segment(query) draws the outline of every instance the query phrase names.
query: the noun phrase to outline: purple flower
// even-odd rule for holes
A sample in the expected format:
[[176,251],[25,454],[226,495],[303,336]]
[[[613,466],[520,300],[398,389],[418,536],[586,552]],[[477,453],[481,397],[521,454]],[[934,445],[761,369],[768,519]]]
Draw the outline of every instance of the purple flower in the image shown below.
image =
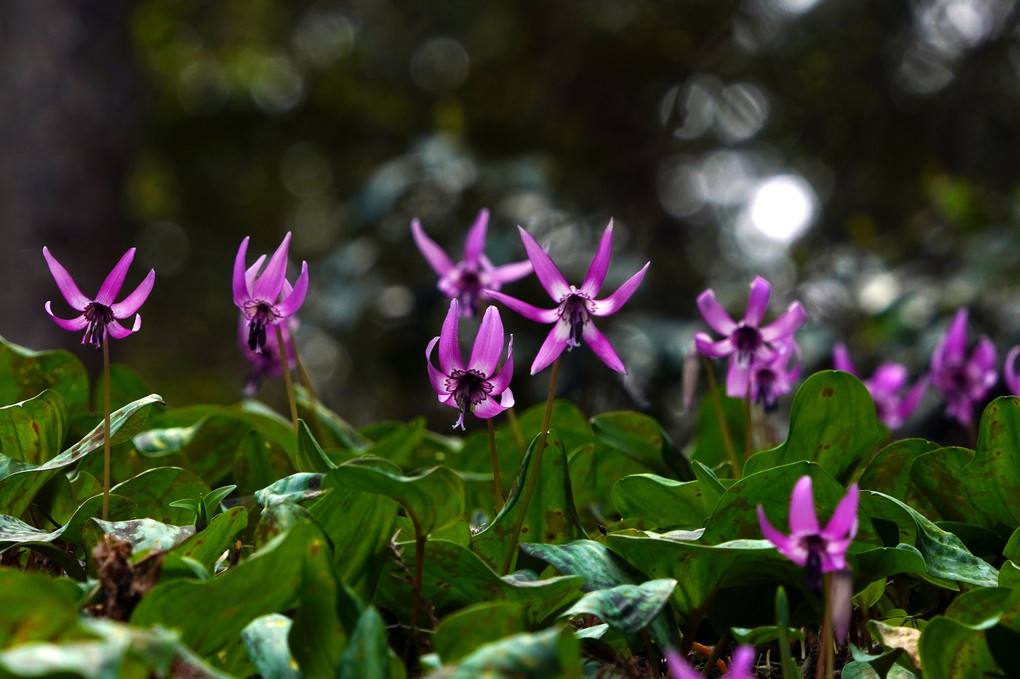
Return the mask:
[[[278,341],[275,332],[267,334],[264,351],[258,352],[251,350],[248,344],[249,329],[246,317],[242,313],[239,317],[238,336],[239,343],[242,353],[249,363],[251,368],[243,389],[243,394],[248,397],[253,397],[259,389],[264,378],[274,379],[283,376],[283,367],[281,362]],[[293,369],[296,365],[296,356],[293,344],[292,335],[297,329],[300,323],[293,315],[280,325],[287,354],[288,368]]]
[[733,355],[736,362],[743,365],[766,362],[774,358],[777,350],[775,345],[787,338],[792,338],[793,334],[806,320],[806,313],[802,305],[796,301],[791,304],[785,313],[772,323],[762,327],[761,322],[767,309],[771,292],[771,285],[762,277],[756,277],[751,285],[749,298],[743,320],[739,323],[733,320],[721,305],[716,301],[714,291],[708,288],[697,299],[697,305],[704,319],[712,329],[725,337],[721,340],[714,342],[709,334],[702,332],[696,333],[694,337],[697,348],[703,355],[716,358]]
[[802,476],[792,491],[789,516],[790,536],[783,535],[770,524],[761,505],[757,507],[759,522],[762,533],[784,555],[798,565],[806,568],[807,588],[811,591],[820,591],[822,573],[842,570],[847,567],[845,556],[848,548],[856,534],[858,525],[857,510],[859,492],[857,484],[851,485],[824,529],[820,529],[813,498],[812,481],[809,476]]
[[258,273],[267,256],[261,255],[249,269],[244,268],[249,237],[245,237],[240,246],[235,259],[233,274],[233,296],[235,305],[241,310],[249,324],[248,347],[253,351],[261,353],[266,345],[266,327],[278,325],[282,320],[297,312],[304,300],[308,289],[307,262],[302,262],[301,271],[293,287],[286,281],[288,249],[291,236],[289,231],[263,271]]
[[[475,339],[467,366],[462,360],[458,335],[460,310],[456,297],[451,302],[440,336],[433,338],[425,349],[430,380],[440,402],[460,410],[460,415],[453,426],[464,429],[464,415],[469,412],[482,419],[488,419],[514,405],[514,398],[509,386],[513,373],[512,334],[509,341],[506,360],[500,370],[496,370],[504,340],[504,328],[497,308],[491,306],[486,309]],[[438,342],[440,370],[435,368],[432,362],[432,352]],[[495,396],[502,396],[497,404]]]
[[982,400],[998,380],[996,351],[990,339],[985,335],[979,340],[968,359],[966,354],[968,310],[964,308],[958,311],[946,334],[940,341],[933,352],[931,366],[931,383],[946,404],[946,413],[966,427],[972,425],[974,403]]
[[[903,365],[895,363],[882,363],[871,377],[862,381],[872,397],[875,404],[878,418],[891,429],[898,429],[917,410],[928,384],[928,377],[921,377],[910,389],[906,388],[908,376],[907,370]],[[850,358],[846,345],[838,344],[833,348],[833,360],[835,369],[859,376]]]
[[[755,653],[753,646],[743,645],[737,647],[729,666],[728,672],[725,676],[731,679],[752,679],[756,676],[752,672]],[[668,649],[666,655],[669,679],[703,679],[704,675],[690,665],[673,650]]]
[[1020,373],[1014,370],[1017,357],[1020,356],[1020,346],[1015,346],[1008,352],[1003,369],[1004,373],[1004,379],[1011,395],[1020,395]]
[[437,286],[447,297],[458,299],[464,317],[472,317],[476,314],[479,299],[487,290],[499,290],[502,285],[520,279],[532,272],[532,266],[529,260],[495,267],[484,253],[489,211],[483,208],[469,232],[465,244],[464,259],[456,265],[437,244],[427,236],[418,220],[414,219],[411,224],[412,233],[418,248],[439,277]]
[[[81,292],[68,272],[50,253],[44,246],[43,255],[60,291],[70,306],[83,313],[74,319],[66,320],[58,318],[52,313],[50,300],[45,303],[45,310],[61,328],[71,331],[85,330],[81,343],[93,345],[97,349],[101,349],[108,334],[119,339],[139,330],[141,326],[140,314],[136,313],[149,295],[154,284],[155,274],[152,269],[135,290],[117,304],[113,301],[120,291],[135,253],[135,248],[128,249],[105,279],[95,299],[88,298]],[[116,320],[128,318],[135,313],[134,323],[130,329],[124,327]]]
[[611,219],[603,234],[597,251],[580,288],[570,285],[548,255],[527,231],[518,226],[521,238],[539,280],[558,307],[551,309],[541,309],[502,293],[492,292],[489,296],[536,323],[555,323],[531,365],[531,374],[534,375],[552,363],[565,349],[580,346],[580,339],[584,339],[599,358],[615,371],[626,375],[625,367],[606,337],[595,326],[591,316],[608,316],[620,309],[632,295],[640,284],[650,263],[646,264],[609,296],[601,300],[595,299],[606,277],[610,264],[613,222]]
[[[754,402],[760,404],[768,412],[776,409],[779,396],[790,392],[793,384],[798,380],[801,373],[801,365],[799,361],[799,349],[791,337],[775,343],[776,352],[771,359],[746,365],[735,360],[731,360],[727,377],[727,394],[734,398],[746,398],[749,393]],[[793,367],[789,367],[790,358],[798,357]]]

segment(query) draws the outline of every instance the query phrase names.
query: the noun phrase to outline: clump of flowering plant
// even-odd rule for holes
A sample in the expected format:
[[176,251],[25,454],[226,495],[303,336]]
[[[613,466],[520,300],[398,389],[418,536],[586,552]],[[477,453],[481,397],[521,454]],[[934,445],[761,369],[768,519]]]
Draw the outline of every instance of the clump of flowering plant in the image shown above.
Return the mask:
[[518,226],[521,238],[539,280],[557,306],[551,309],[541,309],[503,293],[492,292],[489,296],[532,321],[554,325],[533,361],[530,372],[534,375],[555,361],[566,350],[580,346],[582,337],[601,360],[618,373],[626,374],[626,368],[608,340],[595,326],[593,317],[609,316],[619,310],[633,294],[642,281],[650,262],[627,280],[612,294],[601,300],[595,299],[608,273],[611,255],[613,224],[611,219],[604,232],[595,255],[580,288],[570,285],[546,252],[527,231]]
[[958,311],[946,334],[941,338],[932,355],[931,368],[931,380],[933,387],[946,404],[946,414],[954,418],[962,425],[969,428],[974,424],[974,405],[983,400],[998,380],[996,351],[991,339],[984,335],[978,342],[968,358],[967,353],[967,336],[968,310],[964,308]]
[[422,254],[439,277],[437,286],[444,295],[458,300],[461,314],[466,317],[472,317],[476,314],[479,301],[486,292],[499,290],[503,284],[515,281],[531,273],[533,267],[528,260],[500,266],[493,265],[484,252],[489,211],[483,208],[468,233],[465,244],[463,260],[455,264],[452,260],[425,232],[417,218],[411,222],[412,235]]
[[[928,384],[928,376],[919,378],[912,387],[907,388],[908,375],[906,367],[900,364],[891,362],[881,364],[871,377],[861,380],[872,397],[875,404],[878,418],[891,429],[898,429],[916,411],[920,404]],[[835,369],[859,376],[844,344],[837,344],[833,350],[833,361]]]

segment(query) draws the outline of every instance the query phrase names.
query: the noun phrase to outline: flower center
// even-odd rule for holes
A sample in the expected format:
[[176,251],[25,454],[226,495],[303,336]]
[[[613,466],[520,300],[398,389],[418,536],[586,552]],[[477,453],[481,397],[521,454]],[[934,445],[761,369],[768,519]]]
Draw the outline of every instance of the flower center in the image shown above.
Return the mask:
[[279,317],[271,305],[263,301],[254,300],[245,305],[244,313],[249,319],[249,330],[248,343],[249,349],[261,354],[266,342],[266,327],[279,321]]
[[770,412],[776,409],[778,401],[776,391],[776,386],[779,380],[775,371],[771,368],[763,368],[756,371],[754,380],[756,388],[755,395],[755,401],[763,406],[766,411]]
[[493,386],[479,370],[471,369],[466,371],[457,369],[452,372],[446,382],[446,388],[449,393],[453,394],[455,402],[461,413],[456,425],[464,429],[463,419],[465,414],[473,411],[475,406],[483,402],[493,390]]
[[97,350],[102,348],[102,343],[105,338],[107,325],[114,320],[112,309],[97,302],[91,302],[86,307],[84,313],[85,319],[89,322],[83,339],[83,343],[92,344]]
[[737,356],[737,360],[743,362],[749,362],[755,352],[765,344],[760,331],[755,327],[741,324],[732,334],[733,342],[736,349]]
[[472,267],[467,269],[467,267],[460,270],[457,282],[458,292],[458,298],[462,308],[470,311],[470,315],[474,316],[477,310],[478,299],[482,291],[481,279],[477,270]]
[[825,552],[826,546],[826,541],[822,536],[815,534],[801,537],[801,544],[808,552],[807,559],[805,565],[805,582],[807,590],[813,593],[817,593],[821,591],[822,583],[822,556]]
[[568,350],[579,346],[585,324],[590,321],[590,314],[587,306],[588,298],[571,286],[572,291],[561,304],[558,316],[570,326],[569,335],[567,339]]

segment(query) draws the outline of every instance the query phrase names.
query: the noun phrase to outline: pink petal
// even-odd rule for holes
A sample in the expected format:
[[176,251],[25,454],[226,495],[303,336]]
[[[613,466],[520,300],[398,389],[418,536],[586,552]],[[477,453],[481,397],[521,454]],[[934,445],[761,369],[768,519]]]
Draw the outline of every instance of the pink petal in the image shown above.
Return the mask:
[[606,277],[610,264],[613,227],[613,221],[611,218],[602,236],[597,250],[582,284],[580,290],[585,295],[592,298],[598,293]]
[[729,337],[714,343],[708,333],[699,332],[694,335],[695,346],[700,354],[713,358],[721,358],[729,355],[735,353],[735,347],[732,341]]
[[244,274],[244,281],[248,296],[252,293],[258,274],[267,258],[268,257],[264,254],[258,257],[251,267],[246,270]]
[[697,305],[704,319],[709,326],[718,333],[724,336],[729,336],[737,329],[738,325],[732,319],[722,306],[716,301],[713,289],[707,289],[697,297]]
[[856,534],[858,525],[857,512],[859,493],[859,486],[855,483],[850,486],[847,493],[841,500],[822,533],[823,537],[833,541],[853,538]]
[[757,327],[759,326],[767,310],[771,292],[771,285],[762,277],[756,276],[751,285],[748,301],[743,321],[747,325]]
[[760,528],[764,537],[772,543],[778,550],[797,564],[802,566],[806,561],[806,553],[802,556],[798,554],[794,547],[792,538],[781,533],[776,529],[769,522],[762,506],[758,504],[757,509]]
[[545,289],[554,301],[561,302],[570,292],[570,286],[546,252],[524,228],[518,227],[524,247],[533,266],[536,275]]
[[691,666],[676,652],[671,649],[666,652],[667,667],[670,679],[703,679],[703,675]]
[[419,250],[437,275],[444,276],[456,268],[453,262],[446,254],[432,239],[427,236],[418,220],[414,219],[411,224],[412,234]]
[[483,208],[479,213],[466,238],[464,254],[464,262],[469,265],[479,266],[485,245],[486,235],[486,231],[489,218],[489,211]]
[[811,534],[818,534],[820,530],[817,518],[812,489],[812,478],[806,475],[800,478],[792,491],[791,498],[789,521],[790,530],[792,535]]
[[540,309],[528,303],[500,292],[490,290],[485,293],[486,297],[503,304],[527,319],[540,323],[550,323],[557,322],[559,318],[559,308],[547,309]]
[[272,304],[276,304],[278,300],[286,274],[288,250],[292,232],[287,232],[283,240],[274,253],[265,269],[255,282],[252,297],[259,300],[265,300]]
[[805,322],[807,315],[803,307],[800,303],[795,301],[790,305],[785,313],[772,323],[760,329],[762,339],[766,342],[774,342],[779,341],[783,338],[792,336],[794,332]]
[[283,281],[282,292],[286,295],[276,306],[276,311],[280,317],[285,318],[292,316],[296,313],[303,303],[306,297],[308,291],[309,281],[308,271],[306,262],[302,262],[301,271],[293,287],[287,295],[286,290],[290,287],[286,280]]
[[866,382],[870,392],[881,394],[892,395],[897,394],[906,384],[908,377],[906,368],[903,365],[894,363],[885,363],[878,367],[872,377]]
[[441,330],[439,345],[439,363],[443,373],[450,375],[455,370],[464,370],[459,344],[459,305],[457,300],[453,299]]
[[513,343],[513,336],[511,333],[507,350],[507,358],[498,374],[494,376],[489,380],[492,387],[491,395],[498,395],[507,389],[512,378],[514,369],[514,364],[512,355]]
[[570,333],[570,325],[565,322],[557,322],[550,331],[537,354],[533,362],[529,374],[534,375],[544,369],[560,356],[567,346],[567,339]]
[[501,285],[518,280],[532,273],[533,267],[530,260],[523,261],[495,267],[481,274],[481,280],[483,287],[487,288],[498,289]]
[[487,378],[491,377],[495,371],[503,348],[504,334],[503,326],[497,307],[489,306],[486,310],[478,330],[467,367],[479,371]]
[[729,666],[728,679],[750,679],[755,676],[752,672],[753,665],[755,657],[755,650],[752,646],[746,645],[740,645],[734,653]]
[[594,316],[607,316],[614,313],[626,303],[636,290],[642,281],[651,262],[647,262],[642,268],[623,284],[616,291],[606,298],[602,300],[595,300],[591,312]]
[[833,359],[834,369],[852,374],[856,376],[858,374],[852,362],[846,346],[842,343],[838,343],[833,348]]
[[593,321],[589,319],[583,326],[582,337],[595,354],[609,367],[620,374],[627,374],[626,368],[606,337],[596,328]]
[[151,292],[154,284],[155,274],[154,270],[150,269],[150,271],[136,289],[132,292],[120,302],[111,305],[111,309],[114,316],[121,319],[126,318],[137,312],[140,307],[144,303]]
[[1020,346],[1015,346],[1007,354],[1003,370],[1005,382],[1011,394],[1016,395],[1020,395],[1020,372],[1015,369],[1017,356],[1020,356]]
[[726,384],[726,394],[732,398],[743,399],[747,399],[751,398],[751,375],[747,365],[744,365],[734,359],[731,359],[727,373]]
[[500,400],[498,403],[492,398],[488,397],[474,408],[473,414],[480,419],[488,419],[506,410],[514,405],[514,398],[511,390],[507,389],[502,392]]
[[431,340],[427,346],[425,356],[426,354],[428,374],[434,391],[441,400],[447,397],[449,393],[446,388],[446,382],[447,376],[434,367],[432,363],[432,353],[435,346],[441,339],[437,336]]
[[82,330],[88,326],[88,322],[83,314],[73,319],[67,320],[56,317],[51,310],[51,302],[47,301],[44,306],[46,311],[58,326],[69,331],[78,331]]
[[245,237],[242,242],[235,257],[232,279],[232,292],[235,305],[239,308],[243,309],[246,302],[251,299],[252,284],[253,280],[246,282],[245,269],[245,264],[246,252],[249,241],[249,237]]
[[95,302],[111,308],[122,286],[135,253],[135,248],[130,248],[121,258],[108,275],[101,286],[96,298]]
[[136,314],[132,327],[128,329],[122,326],[118,321],[114,320],[107,324],[106,331],[113,337],[117,339],[121,339],[139,330],[141,326],[141,319],[140,314]]
[[71,307],[79,311],[84,311],[86,306],[93,301],[86,297],[79,289],[73,279],[62,265],[53,257],[44,245],[43,254],[49,269],[60,291],[65,299]]
[[933,369],[937,370],[943,366],[964,361],[967,342],[967,334],[968,312],[967,308],[962,308],[957,313],[946,334],[939,343],[933,353]]

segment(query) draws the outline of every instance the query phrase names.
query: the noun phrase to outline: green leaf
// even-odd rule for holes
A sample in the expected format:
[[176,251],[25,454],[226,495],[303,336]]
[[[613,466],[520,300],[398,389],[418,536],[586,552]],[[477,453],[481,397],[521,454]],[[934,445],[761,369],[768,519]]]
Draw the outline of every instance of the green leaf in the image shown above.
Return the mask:
[[171,553],[178,556],[191,559],[203,565],[206,569],[210,569],[215,562],[229,547],[234,537],[247,526],[247,513],[243,507],[234,507],[214,517],[207,527],[182,542],[172,549]]
[[689,481],[695,478],[689,461],[673,444],[659,423],[649,416],[642,413],[627,411],[600,414],[591,420],[593,431],[598,438],[608,445],[646,466],[650,470],[662,475],[668,474]]
[[291,620],[283,615],[274,613],[255,618],[241,632],[248,655],[262,676],[277,679],[302,679],[303,676],[292,656],[287,641],[292,624]]
[[465,658],[450,675],[451,679],[475,679],[482,677],[526,676],[530,679],[580,679],[582,675],[580,653],[580,642],[569,627],[553,627],[536,633],[520,633],[483,646]]
[[298,437],[294,463],[298,472],[326,473],[337,467],[327,456],[312,434],[307,424],[303,420],[299,420]]
[[588,592],[611,588],[623,584],[637,584],[641,581],[628,569],[603,544],[589,540],[579,540],[565,544],[528,543],[521,545],[521,549],[529,555],[545,561],[565,575],[581,575],[584,579],[583,591]]
[[62,396],[57,391],[47,390],[32,398],[12,405],[0,408],[0,453],[13,460],[40,465],[60,453],[70,422],[69,412]]
[[46,575],[6,569],[0,571],[0,589],[3,593],[3,604],[0,608],[0,647],[6,648],[34,641],[48,641],[58,639],[78,621],[78,613],[76,601],[67,588],[61,586],[58,581]]
[[194,526],[175,526],[144,518],[113,522],[92,518],[83,528],[89,555],[104,533],[132,543],[132,552],[152,549],[159,550],[170,550],[195,534]]
[[330,410],[319,400],[315,398],[305,389],[301,385],[296,385],[296,395],[299,409],[308,413],[313,421],[317,421],[322,426],[314,430],[327,436],[320,443],[327,448],[342,448],[359,454],[367,451],[371,447],[371,442],[363,437],[349,424],[334,412]]
[[394,656],[389,647],[386,626],[378,611],[372,607],[367,607],[362,613],[340,660],[336,675],[343,679],[390,679]]
[[847,373],[836,371],[821,371],[809,377],[797,392],[792,405],[790,431],[786,442],[775,448],[752,455],[745,464],[744,476],[771,468],[799,461],[814,461],[837,480],[846,481],[857,467],[868,460],[875,446],[888,436],[888,430],[878,422],[875,406],[871,396],[859,379]]
[[623,519],[640,519],[644,527],[652,529],[670,528],[693,529],[701,528],[710,513],[702,493],[702,485],[699,481],[682,482],[652,474],[637,474],[621,478],[613,487],[613,503]]
[[635,634],[650,625],[659,615],[675,589],[677,582],[671,579],[648,580],[638,585],[627,584],[586,593],[581,599],[573,604],[561,617],[589,614],[597,616],[615,630],[625,634]]
[[934,509],[923,493],[913,482],[911,471],[913,464],[918,458],[939,448],[938,444],[922,439],[906,439],[892,442],[877,453],[865,468],[858,482],[862,489],[879,491],[905,502],[933,520],[937,518]]
[[256,491],[254,495],[256,503],[261,507],[266,508],[283,503],[295,503],[320,497],[323,493],[322,486],[323,474],[302,472],[294,474],[275,482],[266,488]]
[[432,637],[433,647],[446,664],[455,662],[470,654],[483,645],[511,635],[527,631],[527,622],[520,609],[515,603],[498,601],[474,604],[458,611],[442,619]]
[[34,352],[0,338],[0,405],[9,405],[32,398],[48,389],[58,392],[63,398],[72,417],[84,413],[88,408],[89,393],[87,372],[82,362],[66,350]]
[[195,518],[194,510],[170,504],[176,501],[197,500],[209,492],[209,488],[203,480],[190,471],[176,467],[157,467],[144,472],[113,487],[110,492],[130,498],[136,503],[135,517],[146,517],[165,523],[179,524],[193,523]]

